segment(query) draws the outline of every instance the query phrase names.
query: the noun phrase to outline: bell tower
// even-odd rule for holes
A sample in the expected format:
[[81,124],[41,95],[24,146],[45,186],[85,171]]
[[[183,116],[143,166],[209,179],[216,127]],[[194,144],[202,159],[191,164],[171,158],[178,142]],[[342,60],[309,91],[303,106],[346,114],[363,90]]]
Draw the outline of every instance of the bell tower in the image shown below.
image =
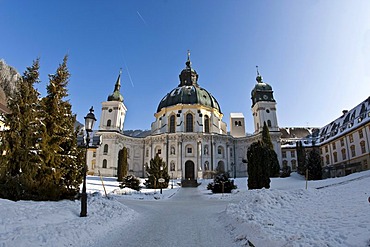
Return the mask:
[[276,106],[276,102],[273,96],[273,91],[271,86],[263,81],[263,79],[258,70],[258,65],[257,68],[257,75],[256,79],[257,83],[251,93],[252,105],[252,112],[253,114],[255,134],[256,134],[262,131],[265,122],[268,127],[270,132],[278,132],[279,130],[277,119]]
[[107,131],[122,132],[124,127],[124,122],[127,109],[123,102],[123,97],[120,92],[121,82],[121,78],[122,69],[121,69],[118,76],[117,80],[115,84],[114,90],[112,94],[108,96],[107,101],[102,102],[102,109],[100,121],[100,125],[99,127],[100,131]]

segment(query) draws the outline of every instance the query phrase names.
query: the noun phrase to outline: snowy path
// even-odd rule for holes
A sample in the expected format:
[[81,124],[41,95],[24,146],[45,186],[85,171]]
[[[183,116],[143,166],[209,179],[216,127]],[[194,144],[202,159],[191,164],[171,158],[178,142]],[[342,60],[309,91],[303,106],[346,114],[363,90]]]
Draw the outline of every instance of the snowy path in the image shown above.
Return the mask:
[[230,235],[225,230],[223,222],[217,222],[220,214],[223,213],[228,202],[219,200],[210,200],[201,195],[198,189],[190,188],[181,188],[171,199],[167,200],[150,201],[130,200],[121,200],[122,203],[138,212],[140,216],[137,220],[128,226],[117,230],[103,242],[96,245],[115,246],[135,247],[138,246],[185,246],[189,247],[194,246],[237,246]]

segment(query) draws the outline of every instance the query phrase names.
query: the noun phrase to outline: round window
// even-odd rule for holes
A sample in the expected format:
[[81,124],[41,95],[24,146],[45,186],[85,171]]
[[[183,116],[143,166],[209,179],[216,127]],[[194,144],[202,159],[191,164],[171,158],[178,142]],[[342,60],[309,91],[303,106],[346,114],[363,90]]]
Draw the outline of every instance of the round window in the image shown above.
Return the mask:
[[112,109],[107,110],[110,112],[112,112]]
[[265,112],[270,113],[270,110],[268,109],[265,110],[267,111]]

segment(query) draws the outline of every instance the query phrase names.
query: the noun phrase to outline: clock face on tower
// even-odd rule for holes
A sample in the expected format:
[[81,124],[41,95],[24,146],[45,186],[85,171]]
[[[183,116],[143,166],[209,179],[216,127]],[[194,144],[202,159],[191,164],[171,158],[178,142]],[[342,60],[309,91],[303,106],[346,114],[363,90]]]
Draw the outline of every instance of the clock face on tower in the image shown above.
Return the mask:
[[268,96],[267,95],[263,95],[263,99],[266,100],[268,99]]

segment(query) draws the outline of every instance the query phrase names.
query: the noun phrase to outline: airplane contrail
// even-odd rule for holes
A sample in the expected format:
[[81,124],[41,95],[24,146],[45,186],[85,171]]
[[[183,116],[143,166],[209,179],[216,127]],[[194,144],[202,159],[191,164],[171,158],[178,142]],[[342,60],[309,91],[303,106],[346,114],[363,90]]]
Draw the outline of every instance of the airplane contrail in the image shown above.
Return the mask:
[[140,18],[146,26],[148,26],[147,23],[139,12],[138,10],[137,13]]

